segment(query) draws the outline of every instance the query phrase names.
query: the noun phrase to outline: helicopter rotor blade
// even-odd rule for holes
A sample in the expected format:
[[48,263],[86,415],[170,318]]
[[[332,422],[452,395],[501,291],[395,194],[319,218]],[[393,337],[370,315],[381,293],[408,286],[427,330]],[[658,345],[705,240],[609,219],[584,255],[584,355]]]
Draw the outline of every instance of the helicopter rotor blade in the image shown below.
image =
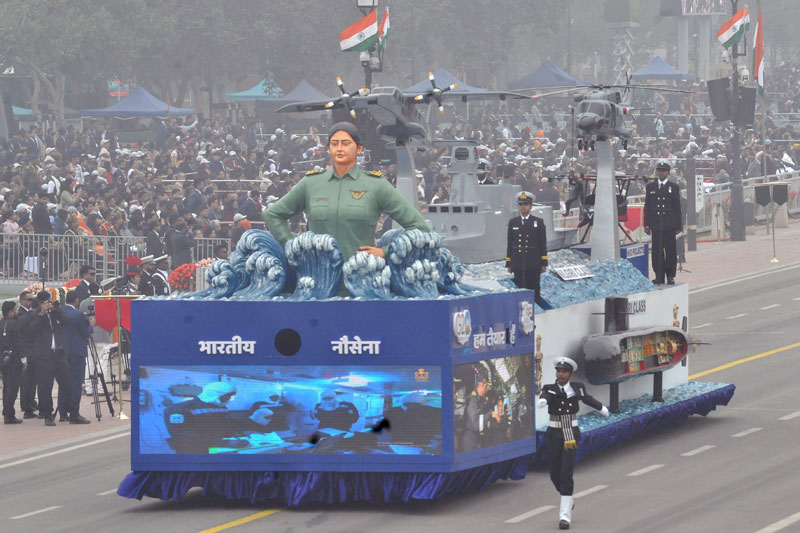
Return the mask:
[[571,92],[575,92],[587,89],[591,89],[593,87],[583,86],[580,87],[576,86],[576,87],[554,91],[537,95],[531,95],[530,98],[535,99],[562,94],[570,93]]

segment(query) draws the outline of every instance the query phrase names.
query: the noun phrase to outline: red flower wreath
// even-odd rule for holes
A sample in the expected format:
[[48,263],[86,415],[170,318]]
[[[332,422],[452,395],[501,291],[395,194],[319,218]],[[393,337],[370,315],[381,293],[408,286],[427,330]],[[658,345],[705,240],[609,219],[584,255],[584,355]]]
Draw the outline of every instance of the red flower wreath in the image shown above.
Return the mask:
[[168,279],[171,289],[177,291],[191,291],[195,290],[195,273],[196,265],[192,263],[187,263],[178,267],[171,272]]

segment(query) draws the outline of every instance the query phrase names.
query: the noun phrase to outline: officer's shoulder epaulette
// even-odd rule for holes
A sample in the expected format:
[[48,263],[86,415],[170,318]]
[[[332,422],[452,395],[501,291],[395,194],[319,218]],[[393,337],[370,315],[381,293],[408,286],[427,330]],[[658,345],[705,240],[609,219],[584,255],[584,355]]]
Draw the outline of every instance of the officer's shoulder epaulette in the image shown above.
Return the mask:
[[325,169],[315,169],[307,171],[305,175],[308,176],[319,174],[325,171],[323,170]]
[[369,171],[366,173],[374,177],[382,177],[383,175],[383,173],[379,171]]

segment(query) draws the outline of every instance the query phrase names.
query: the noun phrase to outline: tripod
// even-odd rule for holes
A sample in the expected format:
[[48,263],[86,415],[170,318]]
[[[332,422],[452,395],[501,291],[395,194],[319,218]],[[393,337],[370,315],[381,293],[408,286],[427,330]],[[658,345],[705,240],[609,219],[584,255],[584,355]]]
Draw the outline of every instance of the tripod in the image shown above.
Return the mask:
[[111,416],[114,417],[115,413],[111,399],[108,390],[94,339],[88,338],[88,344],[92,365],[90,372],[90,379],[92,387],[93,401],[95,408],[95,412],[98,422],[101,418],[101,407],[100,397],[97,385],[99,379]]

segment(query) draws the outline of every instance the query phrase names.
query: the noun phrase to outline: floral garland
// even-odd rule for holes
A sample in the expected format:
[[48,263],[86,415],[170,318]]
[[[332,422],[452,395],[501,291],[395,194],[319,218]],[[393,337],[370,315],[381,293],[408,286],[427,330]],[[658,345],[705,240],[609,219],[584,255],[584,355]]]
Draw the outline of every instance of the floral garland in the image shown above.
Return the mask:
[[178,267],[171,272],[168,277],[168,281],[172,290],[179,291],[191,291],[195,290],[195,276],[194,276],[197,265],[193,263],[187,263]]

